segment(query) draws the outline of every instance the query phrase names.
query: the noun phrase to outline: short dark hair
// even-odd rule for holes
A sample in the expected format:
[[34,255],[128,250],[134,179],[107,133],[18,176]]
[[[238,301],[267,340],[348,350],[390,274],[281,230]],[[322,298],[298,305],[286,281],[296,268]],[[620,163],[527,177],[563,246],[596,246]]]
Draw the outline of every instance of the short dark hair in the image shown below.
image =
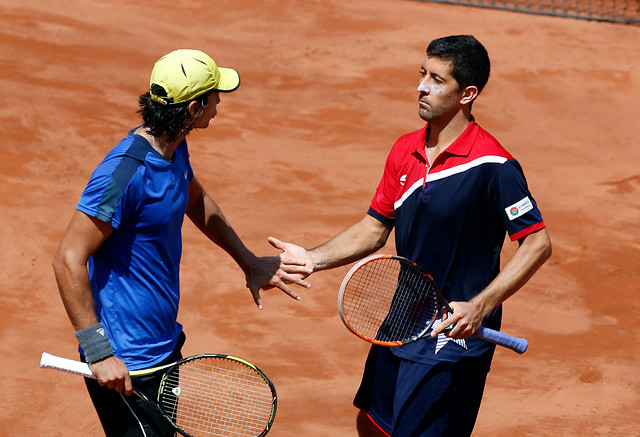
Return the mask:
[[429,44],[426,51],[427,56],[431,57],[435,57],[452,63],[452,75],[462,89],[468,86],[474,86],[478,88],[478,93],[480,93],[486,84],[490,74],[490,62],[487,50],[477,39],[470,35],[454,35],[435,39]]
[[[150,92],[143,94],[139,97],[139,105],[140,109],[137,112],[142,115],[143,125],[151,135],[157,138],[167,133],[168,141],[174,141],[180,132],[187,133],[192,130],[194,121],[188,109],[190,102],[194,100],[199,102],[202,107],[206,106],[209,95],[214,91],[211,90],[190,101],[176,104],[164,105],[151,99]],[[167,96],[165,91],[161,86],[153,84],[159,89],[153,89],[154,95]]]

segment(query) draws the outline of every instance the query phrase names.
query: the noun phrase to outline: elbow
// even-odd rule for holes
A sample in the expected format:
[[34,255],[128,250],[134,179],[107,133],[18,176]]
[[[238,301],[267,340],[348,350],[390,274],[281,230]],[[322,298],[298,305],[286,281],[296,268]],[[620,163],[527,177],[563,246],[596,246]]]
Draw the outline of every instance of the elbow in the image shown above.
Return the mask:
[[52,267],[56,276],[63,270],[65,262],[64,260],[64,256],[60,249],[58,249],[58,250],[55,254],[52,260]]
[[61,247],[57,251],[52,260],[52,266],[55,276],[58,280],[74,271],[74,266],[81,263],[76,255],[70,250],[66,250]]
[[64,300],[63,286],[61,285],[65,283],[65,278],[66,274],[69,270],[68,266],[68,262],[63,253],[59,248],[52,260],[52,266],[54,273],[55,278],[58,285],[58,290],[61,296]]
[[520,246],[527,246],[529,254],[538,266],[538,267],[545,263],[552,255],[552,246],[549,234],[545,227],[542,229],[531,234],[523,240],[520,240]]
[[544,251],[545,261],[549,259],[551,257],[552,253],[552,245],[550,240]]
[[543,234],[544,238],[541,239],[540,243],[539,252],[539,256],[543,264],[551,257],[552,253],[552,244],[548,232],[545,231]]

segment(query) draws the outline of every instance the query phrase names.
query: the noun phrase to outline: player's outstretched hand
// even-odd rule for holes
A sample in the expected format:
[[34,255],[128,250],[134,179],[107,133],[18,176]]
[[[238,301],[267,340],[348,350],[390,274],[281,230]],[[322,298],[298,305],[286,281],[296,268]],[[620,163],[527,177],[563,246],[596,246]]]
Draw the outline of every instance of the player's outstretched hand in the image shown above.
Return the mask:
[[287,259],[285,263],[281,256],[272,256],[270,257],[257,257],[246,273],[246,286],[251,291],[254,301],[260,310],[263,306],[260,291],[278,287],[284,293],[297,300],[301,298],[287,285],[294,284],[310,289],[310,284],[303,280],[312,272],[305,264],[304,260],[297,261],[293,258]]
[[283,265],[290,265],[295,266],[304,265],[307,269],[301,273],[305,275],[300,278],[304,279],[310,275],[313,271],[313,262],[306,249],[291,243],[286,243],[281,241],[274,237],[269,237],[268,242],[275,248],[281,250],[280,257]]

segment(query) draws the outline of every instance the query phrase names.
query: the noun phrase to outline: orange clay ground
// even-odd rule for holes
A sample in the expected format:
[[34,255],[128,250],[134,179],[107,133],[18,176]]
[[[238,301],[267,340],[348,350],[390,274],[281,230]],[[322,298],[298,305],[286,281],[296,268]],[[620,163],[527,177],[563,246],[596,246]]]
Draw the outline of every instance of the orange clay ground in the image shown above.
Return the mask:
[[[224,96],[213,126],[188,137],[193,168],[249,247],[261,256],[277,254],[266,241],[269,235],[307,246],[319,244],[365,215],[388,151],[398,136],[421,127],[415,91],[426,45],[433,37],[470,32],[485,44],[492,59],[492,77],[473,109],[478,123],[496,136],[522,164],[553,240],[554,255],[532,281],[506,303],[503,330],[530,339],[529,351],[522,356],[503,349],[497,351],[474,436],[631,436],[640,434],[639,313],[638,277],[640,270],[638,99],[640,95],[640,27],[591,22],[399,0],[310,0],[140,1],[4,0],[0,6],[0,129],[1,286],[0,295],[1,361],[0,436],[98,436],[102,432],[80,378],[37,368],[42,351],[76,358],[76,341],[57,292],[50,261],[90,173],[110,148],[138,123],[137,96],[146,90],[152,65],[158,57],[176,48],[197,48],[210,53],[220,65],[237,68],[243,77],[240,91]],[[356,436],[353,403],[368,346],[344,329],[336,310],[337,288],[348,267],[311,276],[312,290],[300,290],[301,303],[274,291],[264,293],[265,310],[257,311],[232,260],[185,222],[180,319],[189,335],[184,353],[212,352],[233,354],[257,363],[274,380],[280,397],[272,437]],[[504,258],[514,251],[514,243],[506,243]],[[381,252],[394,252],[392,243]]]

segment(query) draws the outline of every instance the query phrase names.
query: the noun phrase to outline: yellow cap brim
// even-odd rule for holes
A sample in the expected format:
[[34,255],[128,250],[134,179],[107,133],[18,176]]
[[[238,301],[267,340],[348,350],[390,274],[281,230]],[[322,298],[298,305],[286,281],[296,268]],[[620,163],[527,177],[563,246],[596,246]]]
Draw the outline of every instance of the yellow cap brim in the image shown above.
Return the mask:
[[234,69],[229,68],[217,67],[220,74],[220,80],[218,86],[214,88],[218,91],[223,92],[232,92],[236,90],[240,85],[240,76],[238,72]]

